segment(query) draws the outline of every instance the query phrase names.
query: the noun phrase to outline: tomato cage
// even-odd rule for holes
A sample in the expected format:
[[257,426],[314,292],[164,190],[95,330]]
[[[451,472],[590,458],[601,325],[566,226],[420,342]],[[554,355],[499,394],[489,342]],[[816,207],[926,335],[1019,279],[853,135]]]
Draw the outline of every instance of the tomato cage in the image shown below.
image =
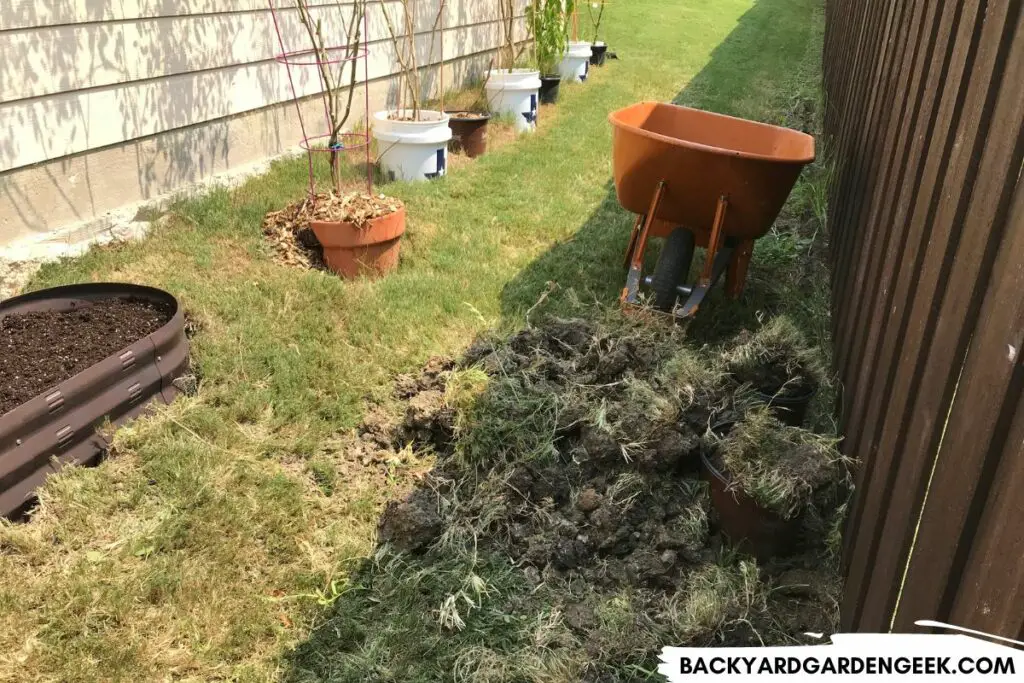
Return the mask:
[[[300,25],[295,29],[315,47],[291,50],[286,47],[285,35],[292,21],[275,4],[275,0],[268,0],[280,52],[274,55],[274,60],[285,67],[302,136],[298,146],[306,152],[309,178],[309,192],[312,199],[316,198],[316,175],[314,159],[316,154],[330,154],[332,169],[340,153],[365,152],[366,170],[366,193],[373,194],[373,168],[370,145],[370,118],[368,50],[368,22],[365,1],[362,5],[362,16],[358,17],[354,8],[351,22],[359,21],[362,25],[362,36],[355,32],[355,39],[347,45],[317,45],[318,41],[328,40],[321,32],[327,9],[336,9],[343,28],[352,30],[352,24],[346,27],[341,3],[310,8],[304,0],[300,0],[294,9],[289,8],[289,14],[294,11],[298,14]],[[333,90],[344,89],[342,75],[346,72],[345,65],[351,64],[349,87],[355,89],[358,63],[361,59],[363,74],[364,127],[362,132],[335,132],[331,100]],[[327,132],[310,134],[310,127],[304,117],[300,100],[307,95],[300,95],[293,68],[305,69],[314,66],[319,85],[318,93],[323,105],[323,114]],[[350,115],[354,93],[350,93],[346,118]],[[312,14],[315,9],[319,11],[315,23]]]

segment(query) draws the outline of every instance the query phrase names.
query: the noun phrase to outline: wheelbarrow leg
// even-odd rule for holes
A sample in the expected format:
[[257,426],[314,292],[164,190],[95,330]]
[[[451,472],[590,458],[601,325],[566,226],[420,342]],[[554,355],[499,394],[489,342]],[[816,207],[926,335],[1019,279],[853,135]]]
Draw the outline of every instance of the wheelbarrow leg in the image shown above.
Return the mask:
[[744,240],[738,244],[726,273],[726,294],[733,299],[739,298],[744,289],[747,272],[753,249],[754,240]]
[[703,287],[709,287],[712,280],[714,262],[721,244],[723,237],[723,231],[728,203],[727,196],[719,196],[713,225],[708,244],[704,268],[700,277],[699,285]]
[[642,225],[646,218],[645,216],[638,216],[635,221],[632,229],[630,238],[624,258],[623,267],[628,268],[632,260],[633,251],[636,245],[638,235]]
[[641,272],[648,236],[664,194],[666,183],[662,180],[658,185],[648,211],[644,217],[631,252],[631,256],[626,284],[620,296],[620,303],[636,303],[641,279]]
[[719,198],[706,252],[704,267],[697,284],[692,290],[686,300],[678,310],[678,317],[689,317],[695,314],[709,290],[721,276],[732,259],[734,251],[731,246],[723,246],[725,218],[728,206],[728,198],[722,194]]

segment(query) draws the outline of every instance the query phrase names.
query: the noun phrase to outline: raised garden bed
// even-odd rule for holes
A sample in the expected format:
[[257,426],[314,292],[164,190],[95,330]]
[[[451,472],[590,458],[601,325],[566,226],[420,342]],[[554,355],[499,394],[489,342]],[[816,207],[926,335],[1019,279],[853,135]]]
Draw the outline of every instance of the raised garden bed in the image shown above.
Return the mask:
[[0,515],[15,515],[31,503],[34,491],[50,473],[69,463],[95,464],[107,444],[95,428],[108,419],[115,425],[138,414],[153,397],[169,402],[178,391],[171,382],[187,368],[188,343],[184,331],[184,316],[173,296],[155,288],[123,284],[88,284],[52,288],[9,299],[0,304]]

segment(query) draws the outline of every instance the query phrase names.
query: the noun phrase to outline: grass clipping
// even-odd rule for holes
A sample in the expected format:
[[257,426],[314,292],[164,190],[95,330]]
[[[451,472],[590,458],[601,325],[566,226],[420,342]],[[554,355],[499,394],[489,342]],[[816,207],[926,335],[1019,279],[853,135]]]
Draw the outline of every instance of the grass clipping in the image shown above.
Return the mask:
[[814,433],[806,429],[784,425],[774,418],[766,407],[753,408],[726,436],[718,440],[717,451],[731,480],[729,488],[742,490],[760,506],[776,513],[785,519],[793,518],[810,504],[816,492],[824,486],[846,477],[850,461],[837,450],[835,438]]

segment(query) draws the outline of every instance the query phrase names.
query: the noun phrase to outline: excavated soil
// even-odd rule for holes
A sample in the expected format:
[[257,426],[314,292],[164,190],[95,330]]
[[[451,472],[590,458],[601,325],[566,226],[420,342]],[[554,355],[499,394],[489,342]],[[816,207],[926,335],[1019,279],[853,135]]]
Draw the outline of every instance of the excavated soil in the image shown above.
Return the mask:
[[385,653],[380,670],[426,676],[430,670],[491,671],[490,680],[536,680],[534,664],[553,658],[578,664],[564,679],[606,683],[645,680],[664,644],[750,646],[817,642],[804,635],[835,630],[837,579],[823,552],[823,528],[809,527],[793,555],[758,564],[736,552],[722,533],[698,464],[708,424],[734,413],[713,389],[694,391],[691,350],[681,354],[681,333],[675,328],[615,318],[612,322],[552,320],[505,338],[481,338],[457,361],[433,358],[420,374],[398,377],[392,397],[401,410],[374,408],[341,450],[386,476],[388,462],[433,453],[436,463],[408,496],[388,503],[378,524],[378,547],[352,579],[362,589],[345,596],[309,643],[313,657],[302,661],[326,678],[368,651]]
[[[528,329],[499,344],[486,339],[473,346],[458,364],[434,358],[419,377],[401,377],[394,394],[406,404],[404,420],[383,426],[372,418],[363,426],[363,438],[386,450],[408,443],[440,454],[438,466],[410,497],[389,503],[379,523],[379,539],[399,550],[429,558],[440,538],[472,533],[476,547],[508,558],[533,585],[570,585],[581,580],[599,595],[612,596],[625,589],[641,597],[641,606],[655,615],[692,572],[717,559],[728,542],[721,536],[698,465],[702,431],[708,422],[709,406],[700,404],[672,409],[672,389],[659,370],[678,343],[671,334],[639,329],[611,334],[586,321],[551,321],[540,329]],[[801,585],[777,590],[776,616],[782,615],[787,633],[829,629],[826,576],[817,572],[814,554],[774,561],[765,570],[777,575],[800,571]],[[445,383],[453,372],[470,367],[483,369],[491,383],[461,424],[458,414],[446,401]],[[578,634],[594,635],[597,618],[587,605],[566,599],[567,618]],[[734,629],[730,638],[737,646],[757,637],[756,627]]]
[[89,306],[65,312],[48,311],[6,315],[0,319],[0,414],[5,413],[159,329],[171,319],[171,311],[152,302],[127,298],[113,298],[97,301]]

